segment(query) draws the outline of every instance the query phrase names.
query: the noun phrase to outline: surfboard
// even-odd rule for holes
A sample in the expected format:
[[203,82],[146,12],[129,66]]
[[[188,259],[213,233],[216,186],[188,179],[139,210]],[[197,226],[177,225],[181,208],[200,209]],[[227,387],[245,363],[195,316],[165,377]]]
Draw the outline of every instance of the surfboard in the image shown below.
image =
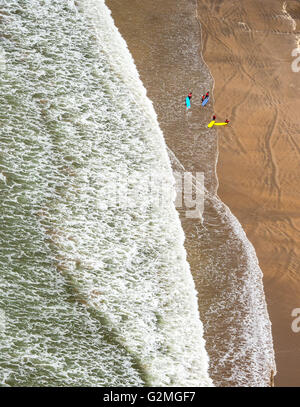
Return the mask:
[[214,125],[218,125],[221,126],[229,124],[225,122],[223,123],[219,122],[221,123],[214,123]]
[[188,110],[191,106],[189,97],[186,97],[186,106]]
[[207,99],[206,97],[202,103],[202,106],[205,106],[208,102],[210,98],[208,96]]
[[208,127],[212,127],[215,123],[214,119],[213,121],[211,121],[208,125]]

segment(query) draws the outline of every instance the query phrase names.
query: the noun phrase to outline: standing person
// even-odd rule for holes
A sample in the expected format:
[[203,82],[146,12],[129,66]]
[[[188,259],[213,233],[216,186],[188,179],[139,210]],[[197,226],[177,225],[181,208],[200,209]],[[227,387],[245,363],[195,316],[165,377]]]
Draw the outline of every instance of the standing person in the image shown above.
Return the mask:
[[205,95],[203,95],[202,98],[202,103],[205,99]]
[[191,108],[191,103],[190,98],[188,95],[185,100],[186,108],[187,110]]
[[205,98],[208,98],[209,96],[209,91],[208,91],[205,96]]
[[215,125],[216,116],[214,114],[210,123],[209,123],[207,127],[211,128],[211,127]]
[[191,91],[188,95],[188,96],[191,101],[192,93]]
[[227,123],[228,125],[229,121],[228,118],[227,120],[226,118],[225,123]]

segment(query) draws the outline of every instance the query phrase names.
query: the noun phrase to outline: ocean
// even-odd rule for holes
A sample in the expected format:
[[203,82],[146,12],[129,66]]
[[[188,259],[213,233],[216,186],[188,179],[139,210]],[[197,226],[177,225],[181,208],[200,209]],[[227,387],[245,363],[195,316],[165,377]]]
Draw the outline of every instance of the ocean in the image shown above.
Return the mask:
[[[130,53],[103,0],[58,1],[38,0],[24,1],[5,1],[0,13],[3,36],[1,47],[1,116],[0,187],[1,207],[0,380],[2,386],[180,386],[267,385],[266,377],[274,366],[271,330],[256,255],[237,220],[211,191],[206,191],[206,211],[196,240],[203,259],[193,279],[184,245],[185,237],[175,205],[175,181],[171,166],[176,160],[168,150],[154,110]],[[238,264],[232,267],[232,255]]]
[[[184,236],[174,204],[175,186],[165,143],[151,103],[147,96],[125,42],[119,34],[103,1],[25,1],[5,2],[1,13],[4,38],[2,44],[5,66],[1,76],[1,252],[0,256],[1,272],[0,308],[2,313],[0,376],[2,386],[201,386],[213,385],[208,373],[208,357],[204,346],[203,331],[197,306],[197,296],[183,245]],[[165,187],[173,191],[164,206],[150,201],[140,191],[141,184],[158,173]],[[123,196],[129,188],[132,199],[124,204]]]

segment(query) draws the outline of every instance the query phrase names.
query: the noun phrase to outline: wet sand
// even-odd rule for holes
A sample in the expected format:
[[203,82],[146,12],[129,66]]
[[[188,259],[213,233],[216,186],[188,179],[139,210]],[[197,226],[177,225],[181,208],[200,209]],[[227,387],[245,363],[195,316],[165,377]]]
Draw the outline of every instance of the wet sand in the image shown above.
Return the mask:
[[[206,129],[213,112],[211,103],[205,109],[201,108],[201,95],[214,85],[201,54],[201,28],[196,13],[197,0],[187,2],[183,0],[148,1],[128,0],[107,0],[106,2],[121,33],[127,42],[150,98],[154,104],[167,144],[187,171],[205,173],[205,185],[211,196],[207,199],[204,225],[200,221],[188,220],[181,212],[181,219],[186,238],[185,246],[200,299],[199,308],[205,331],[206,347],[210,357],[210,373],[216,385],[269,385],[275,368],[272,359],[269,335],[255,337],[257,331],[261,331],[261,319],[252,314],[262,315],[267,320],[260,279],[260,272],[254,260],[252,267],[253,275],[249,271],[249,259],[247,255],[251,250],[239,236],[238,226],[233,228],[227,208],[212,198],[218,187],[216,172],[216,163],[218,155],[217,131]],[[220,155],[225,154],[222,162],[227,159],[228,169],[227,175],[238,180],[244,176],[241,185],[236,182],[229,192],[230,202],[222,185],[225,173],[217,174],[220,181],[219,195],[233,210],[245,228],[251,241],[248,225],[237,211],[239,207],[248,211],[249,202],[256,203],[256,197],[251,198],[254,181],[249,175],[249,169],[230,165],[238,151],[250,148],[245,141],[236,140],[234,145],[230,140],[238,134],[234,124],[240,121],[234,117],[233,109],[238,113],[238,103],[229,103],[227,97],[224,110],[216,104],[216,112],[221,122],[228,115],[231,119],[231,126],[219,131]],[[226,56],[220,56],[214,43],[215,56],[206,61],[209,65],[215,61],[220,71],[226,64]],[[193,91],[192,107],[191,112],[185,113],[184,98],[189,90]],[[206,21],[214,1],[202,3],[207,15],[201,9],[202,16]],[[250,344],[245,352],[245,339],[247,335],[254,340],[255,352]],[[204,31],[205,57],[208,53],[209,43],[208,31]],[[253,289],[242,298],[246,279]],[[245,88],[245,101],[253,88],[254,96],[257,91],[252,83],[250,89]],[[246,325],[248,332],[236,332],[233,327]],[[265,118],[260,105],[259,110],[261,124]],[[241,186],[249,183],[248,196]],[[238,83],[236,93],[243,92],[242,84]],[[238,378],[235,373],[242,369],[244,377]],[[264,149],[268,142],[262,141],[259,149]],[[244,153],[241,161],[248,161],[248,155]],[[249,132],[246,138],[251,145],[252,139]],[[227,139],[228,145],[224,152],[223,144]],[[274,309],[271,300],[269,308]],[[232,60],[238,64],[239,58]],[[216,78],[216,96],[218,82]],[[251,97],[251,103],[257,99]],[[174,169],[178,163],[173,162]]]
[[198,13],[203,32],[203,54],[215,80],[215,114],[221,118],[229,116],[231,120],[231,130],[219,137],[219,155],[217,171],[219,182],[218,195],[230,208],[242,224],[250,241],[254,244],[264,276],[264,285],[272,326],[278,373],[274,381],[276,386],[300,386],[300,333],[294,333],[291,328],[293,309],[300,307],[300,277],[299,273],[300,237],[300,115],[300,73],[292,72],[291,65],[293,58],[291,53],[300,37],[300,1],[286,1],[271,0],[267,2],[255,0],[224,1],[202,0],[198,3]]

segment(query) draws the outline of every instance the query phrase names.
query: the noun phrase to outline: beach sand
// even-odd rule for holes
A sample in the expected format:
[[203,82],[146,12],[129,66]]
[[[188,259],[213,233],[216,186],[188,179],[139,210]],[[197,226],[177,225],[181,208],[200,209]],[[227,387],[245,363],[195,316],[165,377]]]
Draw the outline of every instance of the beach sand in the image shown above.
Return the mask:
[[202,0],[198,2],[198,13],[203,32],[203,55],[215,80],[215,113],[219,118],[231,117],[231,130],[219,138],[219,155],[217,171],[219,182],[218,194],[240,221],[255,249],[264,275],[264,285],[272,326],[278,373],[275,380],[276,386],[300,386],[300,333],[294,333],[291,328],[293,309],[300,307],[300,278],[299,274],[300,236],[300,115],[300,74],[292,71],[291,66],[293,59],[291,53],[300,38],[300,2],[273,0],[266,2],[255,0],[224,1]]
[[[125,39],[134,58],[142,80],[153,103],[168,146],[188,171],[205,173],[205,185],[213,194],[218,186],[215,164],[218,156],[217,174],[219,181],[218,195],[238,218],[255,248],[264,274],[264,283],[272,325],[278,373],[275,380],[276,385],[300,385],[300,354],[299,335],[291,331],[292,309],[299,307],[300,282],[298,277],[300,228],[299,209],[299,130],[299,89],[300,73],[292,72],[291,67],[296,29],[282,8],[283,1],[269,0],[267,6],[261,1],[234,1],[200,0],[198,6],[198,16],[195,15],[196,1],[170,0],[163,1],[107,0],[106,2],[121,33]],[[229,229],[220,235],[213,227],[221,222],[216,213],[210,209],[210,227],[204,232],[210,236],[199,245],[199,235],[195,237],[196,223],[181,217],[186,239],[188,258],[200,296],[202,287],[211,294],[205,304],[200,304],[201,319],[206,327],[205,337],[212,364],[214,364],[214,344],[217,334],[215,326],[210,330],[210,310],[221,294],[212,283],[196,274],[199,265],[210,261],[209,253],[222,249],[232,234]],[[218,130],[219,158],[216,131],[208,133],[206,127],[213,112],[210,106],[205,110],[200,108],[200,96],[213,85],[201,56],[201,30],[198,20],[202,25],[204,58],[215,80],[214,95],[214,111],[221,122],[228,116],[231,125]],[[222,261],[222,267],[229,272],[242,267],[236,253],[226,264]],[[210,371],[214,381],[219,386],[231,366],[225,364],[223,371]],[[185,113],[183,96],[192,89],[192,115]],[[299,12],[299,1],[288,2],[287,11],[295,18]],[[231,247],[233,253],[243,252],[238,241],[233,239]],[[221,316],[219,331],[228,329],[228,325],[223,327]],[[222,291],[227,282],[222,279]],[[227,338],[220,334],[219,342]],[[236,384],[228,378],[226,384]],[[216,246],[208,248],[208,242]]]

